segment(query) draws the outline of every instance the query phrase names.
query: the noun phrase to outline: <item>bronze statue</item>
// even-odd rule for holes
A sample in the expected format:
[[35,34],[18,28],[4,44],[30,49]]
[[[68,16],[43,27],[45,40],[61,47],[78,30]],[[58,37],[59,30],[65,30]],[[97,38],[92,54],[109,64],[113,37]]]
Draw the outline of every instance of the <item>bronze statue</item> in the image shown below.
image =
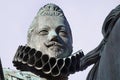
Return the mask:
[[53,4],[48,4],[41,8],[37,14],[37,15],[33,21],[28,32],[28,36],[27,45],[28,46],[32,48],[36,48],[35,49],[40,51],[45,54],[47,54],[51,57],[58,57],[62,58],[67,57],[70,55],[71,55],[72,51],[72,36],[70,27],[68,22],[64,15],[63,11],[57,6]]
[[27,44],[23,46],[24,45],[19,46],[15,55],[13,61],[14,66],[21,71],[14,71],[14,74],[12,74],[14,70],[4,69],[4,78],[8,80],[15,79],[30,80],[28,79],[43,80],[68,80],[68,75],[73,74],[78,71],[81,71],[87,68],[89,65],[94,64],[93,68],[91,70],[88,75],[87,80],[119,80],[120,78],[120,72],[119,65],[120,67],[119,48],[120,38],[119,33],[118,35],[120,28],[119,30],[120,20],[119,18],[120,14],[120,6],[119,6],[112,10],[105,20],[102,30],[104,38],[98,47],[91,51],[86,55],[84,56],[83,52],[79,51],[71,55],[72,51],[72,35],[70,27],[68,22],[63,12],[57,5],[53,4],[47,4],[40,9],[33,21],[28,31],[28,35]]
[[[35,76],[36,73],[36,80],[38,79],[38,76],[40,80],[68,80],[68,76],[71,74],[75,73],[76,71],[80,71],[80,59],[83,55],[83,51],[79,51],[71,55],[72,51],[73,51],[72,48],[72,35],[70,27],[68,22],[62,10],[57,5],[53,4],[47,4],[40,9],[33,21],[28,31],[28,35],[27,44],[24,46],[21,45],[19,46],[14,58],[13,61],[14,66],[19,70],[21,70],[21,74],[24,75],[34,75],[30,78],[35,77]],[[23,74],[23,72],[29,72],[29,73]],[[33,73],[30,73],[31,71]],[[22,75],[17,76],[18,77]],[[20,73],[19,71],[18,74]],[[9,73],[8,71],[7,73]],[[22,76],[24,77],[26,76]]]
[[120,53],[119,55],[120,47],[119,49],[120,42],[119,42],[120,37],[119,33],[120,27],[120,5],[118,6],[110,12],[108,16],[106,18],[103,25],[102,31],[104,38],[101,42],[99,46],[93,50],[83,57],[82,56],[81,63],[81,68],[86,69],[89,65],[94,64],[95,64],[91,70],[88,75],[87,80],[119,80],[120,78],[120,57],[119,59]]

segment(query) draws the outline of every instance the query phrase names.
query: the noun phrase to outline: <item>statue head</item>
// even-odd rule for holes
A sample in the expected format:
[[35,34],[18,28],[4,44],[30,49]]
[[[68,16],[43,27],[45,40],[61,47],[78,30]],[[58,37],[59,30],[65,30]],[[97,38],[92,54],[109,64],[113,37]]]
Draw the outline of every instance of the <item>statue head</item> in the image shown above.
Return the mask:
[[57,5],[53,4],[48,4],[44,6],[38,11],[37,15],[34,19],[28,31],[28,34],[27,45],[31,47],[31,48],[35,48],[35,49],[40,51],[44,54],[48,54],[51,57],[61,57],[59,58],[68,57],[72,52],[72,36],[70,27],[68,22],[61,8],[60,9]]
[[109,13],[105,20],[103,24],[102,31],[104,37],[108,37],[108,36],[113,28],[115,24],[119,18],[120,14],[120,5],[119,5]]

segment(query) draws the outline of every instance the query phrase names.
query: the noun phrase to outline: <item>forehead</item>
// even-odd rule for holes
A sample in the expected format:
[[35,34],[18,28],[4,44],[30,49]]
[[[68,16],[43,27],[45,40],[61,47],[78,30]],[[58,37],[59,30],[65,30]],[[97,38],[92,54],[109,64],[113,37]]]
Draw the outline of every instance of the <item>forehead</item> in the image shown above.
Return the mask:
[[56,16],[40,16],[39,18],[38,16],[38,21],[39,27],[50,26],[48,27],[57,26],[55,27],[60,26],[66,26],[67,28],[68,24],[68,23],[66,19],[62,17]]

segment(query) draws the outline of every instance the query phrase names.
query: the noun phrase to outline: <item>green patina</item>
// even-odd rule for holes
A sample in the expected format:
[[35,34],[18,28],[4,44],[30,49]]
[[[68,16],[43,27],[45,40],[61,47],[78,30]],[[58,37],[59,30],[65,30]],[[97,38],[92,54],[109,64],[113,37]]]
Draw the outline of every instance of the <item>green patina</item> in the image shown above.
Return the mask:
[[5,68],[3,69],[5,80],[44,80],[46,79],[42,79],[38,76],[37,76],[34,74],[30,72],[25,71],[13,70]]

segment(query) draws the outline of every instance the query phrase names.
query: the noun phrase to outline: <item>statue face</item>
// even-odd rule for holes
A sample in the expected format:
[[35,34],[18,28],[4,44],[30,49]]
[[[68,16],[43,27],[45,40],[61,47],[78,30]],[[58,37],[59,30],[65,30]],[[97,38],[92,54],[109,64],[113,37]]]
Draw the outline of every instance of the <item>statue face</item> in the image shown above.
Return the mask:
[[61,58],[69,56],[72,52],[72,37],[70,33],[70,29],[67,21],[65,18],[57,16],[39,16],[39,17],[37,21],[37,25],[34,29],[31,35],[30,39],[28,43],[28,47],[29,46],[36,49],[40,51],[44,54],[47,54],[51,57],[61,57]]

